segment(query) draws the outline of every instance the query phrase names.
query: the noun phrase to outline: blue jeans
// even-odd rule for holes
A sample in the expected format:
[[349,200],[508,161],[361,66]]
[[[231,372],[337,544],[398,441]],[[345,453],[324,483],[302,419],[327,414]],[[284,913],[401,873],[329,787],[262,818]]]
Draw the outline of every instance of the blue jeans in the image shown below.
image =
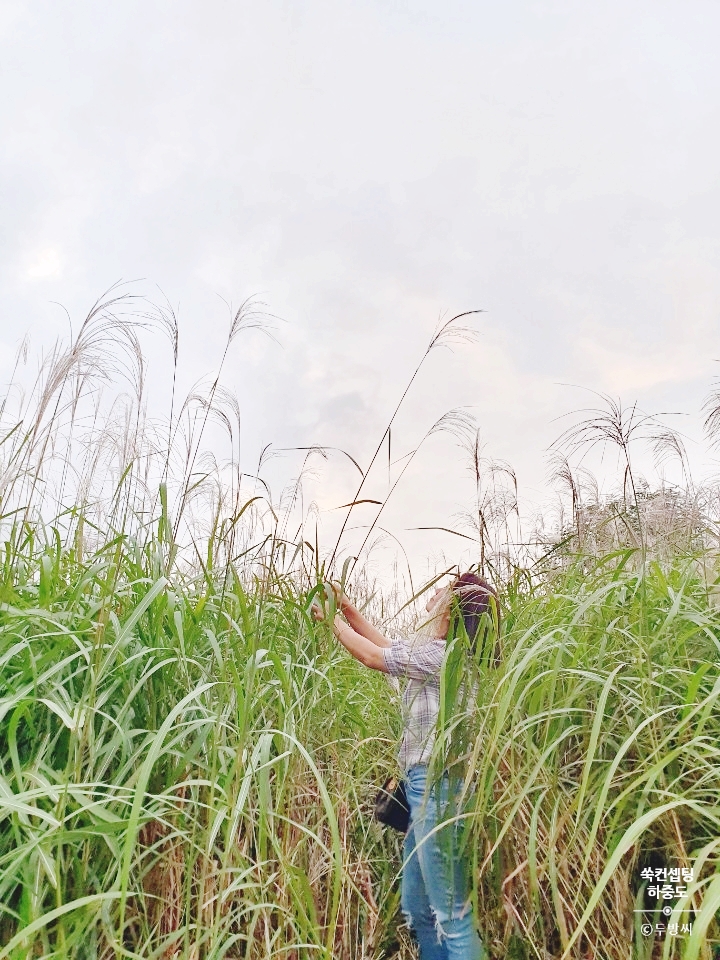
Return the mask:
[[442,819],[453,815],[443,808],[448,798],[448,777],[443,778],[440,787],[440,811],[437,802],[437,788],[433,787],[426,799],[427,766],[417,764],[408,771],[406,781],[411,820],[405,841],[401,899],[402,909],[419,945],[421,960],[485,960],[486,955],[475,927],[470,901],[466,866],[458,852],[458,841],[462,823],[450,824],[428,837],[438,821],[438,811]]

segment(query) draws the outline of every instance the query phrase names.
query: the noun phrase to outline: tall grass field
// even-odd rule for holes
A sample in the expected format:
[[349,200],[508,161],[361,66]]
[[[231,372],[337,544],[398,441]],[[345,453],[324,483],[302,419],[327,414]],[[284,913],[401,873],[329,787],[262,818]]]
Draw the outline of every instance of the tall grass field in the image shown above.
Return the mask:
[[[394,765],[400,720],[398,692],[385,677],[358,665],[308,613],[313,597],[332,598],[325,584],[333,576],[388,633],[410,628],[420,584],[381,590],[362,573],[373,530],[354,553],[345,546],[346,529],[324,555],[298,515],[300,482],[274,502],[258,470],[251,478],[239,464],[236,403],[220,382],[234,340],[266,322],[247,304],[235,316],[216,377],[181,402],[173,391],[165,421],[150,421],[144,412],[146,372],[140,341],[144,325],[165,331],[177,364],[178,328],[171,308],[146,305],[114,290],[95,307],[73,341],[50,352],[24,393],[19,386],[29,363],[24,347],[0,412],[0,959],[69,958],[408,960],[416,954],[398,906],[403,838],[372,820],[375,793]],[[478,495],[472,510],[478,564],[502,590],[501,663],[471,665],[476,678],[460,698],[452,669],[443,674],[442,732],[436,750],[459,750],[462,802],[454,813],[462,824],[477,918],[491,958],[710,959],[720,941],[720,646],[716,490],[646,485],[633,468],[634,443],[647,442],[686,469],[681,440],[654,421],[610,402],[588,416],[563,438],[556,460],[558,482],[565,485],[567,510],[556,529],[524,552],[506,550],[513,486],[486,483],[504,470],[483,460],[462,415],[450,414],[435,428],[454,430],[474,463]],[[572,467],[572,455],[592,443],[615,444],[624,481],[615,498],[594,497],[589,479]],[[366,478],[389,437],[392,419],[371,463],[362,467],[351,503],[367,497]],[[223,429],[231,451],[224,462],[210,456],[208,436]],[[433,339],[421,364],[439,342],[471,335],[452,320]],[[720,405],[710,397],[707,423],[712,438]]]

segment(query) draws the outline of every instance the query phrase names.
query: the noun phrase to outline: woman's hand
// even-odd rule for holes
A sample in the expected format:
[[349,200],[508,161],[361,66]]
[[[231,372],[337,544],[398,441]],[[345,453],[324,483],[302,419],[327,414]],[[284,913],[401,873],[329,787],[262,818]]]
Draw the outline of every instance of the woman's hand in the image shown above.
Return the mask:
[[348,598],[343,592],[340,584],[336,582],[324,582],[324,592],[313,600],[309,611],[312,618],[317,622],[321,622],[327,619],[327,607],[330,591],[333,594],[337,613],[344,612],[349,607],[354,610],[351,603]]
[[331,581],[326,584],[326,588],[331,589],[335,599],[335,601],[338,611],[343,611],[345,607],[352,606],[351,602],[347,596],[343,592],[341,584],[335,581]]
[[310,609],[310,614],[313,620],[317,622],[323,622],[326,618],[325,612],[321,604],[317,600],[313,600]]

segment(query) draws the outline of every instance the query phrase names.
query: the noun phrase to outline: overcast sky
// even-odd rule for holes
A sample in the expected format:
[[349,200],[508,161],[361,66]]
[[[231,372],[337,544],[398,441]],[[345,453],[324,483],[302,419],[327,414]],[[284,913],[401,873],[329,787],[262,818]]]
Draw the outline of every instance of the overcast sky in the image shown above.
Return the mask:
[[[715,1],[488,2],[484,0],[189,2],[0,2],[0,6],[1,372],[8,371],[20,336],[29,329],[37,349],[68,329],[61,302],[78,324],[94,299],[116,279],[146,278],[143,292],[157,284],[179,309],[183,384],[214,369],[228,326],[228,302],[258,294],[277,317],[276,344],[253,333],[235,344],[225,382],[241,399],[248,461],[265,445],[335,444],[366,460],[440,317],[480,307],[480,343],[429,357],[397,428],[393,453],[401,457],[450,406],[473,405],[489,455],[512,462],[528,503],[547,497],[547,447],[563,426],[553,419],[589,401],[568,382],[607,392],[646,409],[689,413],[682,428],[699,439],[700,408],[720,358],[720,184],[717,173],[720,132],[720,7]],[[432,437],[407,474],[388,521],[415,556],[456,550],[446,535],[402,533],[409,525],[449,525],[471,492],[450,437]],[[323,508],[352,493],[352,473],[330,462],[316,493]],[[160,336],[146,344],[159,384],[170,357]],[[689,443],[697,472],[715,469],[706,448]]]

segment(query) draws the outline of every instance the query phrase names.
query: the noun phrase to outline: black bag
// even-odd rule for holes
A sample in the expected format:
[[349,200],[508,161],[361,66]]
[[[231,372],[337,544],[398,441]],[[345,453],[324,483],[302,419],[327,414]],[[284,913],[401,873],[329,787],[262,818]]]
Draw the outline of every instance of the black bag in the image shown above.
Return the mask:
[[375,819],[403,833],[407,832],[410,820],[410,811],[406,793],[404,781],[391,776],[385,782],[379,791],[376,798],[374,812]]

